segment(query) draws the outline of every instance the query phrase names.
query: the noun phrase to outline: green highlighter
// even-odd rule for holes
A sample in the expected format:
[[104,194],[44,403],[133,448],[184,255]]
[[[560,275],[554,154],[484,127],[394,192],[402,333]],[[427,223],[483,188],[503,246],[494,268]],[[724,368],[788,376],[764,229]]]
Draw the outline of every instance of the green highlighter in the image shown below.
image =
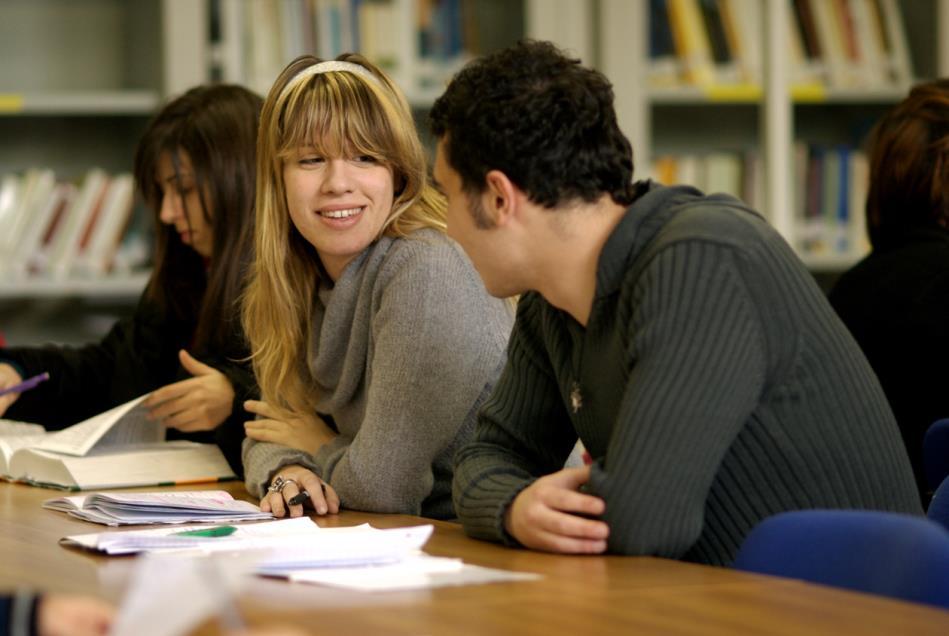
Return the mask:
[[225,537],[231,535],[238,529],[233,526],[226,525],[207,528],[184,531],[173,533],[172,536],[206,537],[212,538]]

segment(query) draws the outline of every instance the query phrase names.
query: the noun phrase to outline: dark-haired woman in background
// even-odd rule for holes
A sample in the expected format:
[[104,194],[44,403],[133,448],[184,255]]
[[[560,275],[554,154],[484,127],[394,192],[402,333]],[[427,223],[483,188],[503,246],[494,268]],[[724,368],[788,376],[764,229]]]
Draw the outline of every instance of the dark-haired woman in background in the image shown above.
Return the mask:
[[0,416],[39,423],[50,429],[63,428],[150,391],[151,416],[173,429],[170,436],[219,444],[235,472],[241,475],[240,452],[246,416],[239,404],[257,393],[252,371],[244,360],[248,354],[240,326],[238,302],[252,248],[256,134],[262,99],[241,86],[197,86],[165,106],[149,125],[135,152],[136,185],[159,222],[153,275],[132,317],[118,322],[100,343],[77,347],[0,348],[0,388],[11,386],[30,376],[48,370],[52,379],[27,392],[0,397]]
[[937,419],[949,416],[949,394],[946,390],[949,355],[949,169],[949,78],[914,86],[909,95],[876,124],[870,138],[870,185],[866,208],[867,224],[873,252],[840,278],[829,299],[862,348],[880,380],[901,429],[924,503],[929,496],[922,465],[922,443],[925,431]]

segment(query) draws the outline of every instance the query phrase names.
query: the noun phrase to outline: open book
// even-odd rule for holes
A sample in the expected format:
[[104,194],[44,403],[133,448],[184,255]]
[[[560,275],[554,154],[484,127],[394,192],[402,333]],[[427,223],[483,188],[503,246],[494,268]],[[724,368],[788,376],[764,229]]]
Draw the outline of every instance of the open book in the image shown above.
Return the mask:
[[226,491],[174,491],[156,492],[99,492],[86,495],[63,496],[43,502],[43,508],[65,512],[70,515],[84,520],[111,526],[153,524],[177,524],[191,522],[212,522],[216,523],[272,519],[273,514],[261,512],[257,506],[247,501],[236,500]]
[[0,427],[0,473],[8,479],[46,487],[81,490],[141,486],[233,479],[235,475],[217,446],[183,441],[165,442],[165,429],[159,422],[147,420],[142,402],[146,396],[142,396],[60,431],[47,433],[40,427],[8,422]]

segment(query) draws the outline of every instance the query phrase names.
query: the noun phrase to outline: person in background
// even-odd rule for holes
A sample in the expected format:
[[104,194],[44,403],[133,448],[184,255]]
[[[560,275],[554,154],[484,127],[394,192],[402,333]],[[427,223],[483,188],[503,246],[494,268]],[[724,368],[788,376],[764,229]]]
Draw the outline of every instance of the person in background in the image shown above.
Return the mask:
[[114,608],[107,603],[93,597],[54,593],[42,595],[24,591],[9,595],[0,595],[0,636],[34,635],[39,636],[104,636],[109,632],[114,614]]
[[134,163],[135,183],[158,222],[153,273],[132,317],[117,322],[101,342],[82,346],[8,347],[0,350],[0,388],[12,386],[33,375],[49,371],[50,379],[29,391],[0,397],[0,416],[42,424],[49,429],[62,428],[149,392],[150,415],[172,429],[171,436],[219,444],[234,471],[241,475],[240,457],[244,418],[242,402],[257,393],[239,320],[238,302],[252,248],[256,133],[262,99],[241,86],[197,86],[169,103],[153,118],[137,147]]
[[[429,113],[438,143],[434,177],[448,197],[448,233],[464,247],[493,296],[522,294],[502,376],[480,414],[474,439],[456,454],[453,501],[469,535],[550,552],[650,555],[721,565],[730,565],[744,537],[758,521],[782,511],[805,508],[866,508],[922,514],[891,410],[867,362],[798,257],[762,217],[729,195],[705,195],[691,187],[634,182],[631,146],[617,125],[612,87],[604,76],[568,58],[550,43],[526,41],[468,64],[451,82]],[[591,456],[591,466],[562,468],[578,436]]]
[[927,503],[931,494],[923,472],[922,448],[925,431],[937,419],[949,417],[949,393],[945,392],[946,362],[949,358],[949,212],[949,78],[918,85],[873,128],[869,142],[870,172],[866,216],[872,252],[840,277],[830,293],[830,301],[863,350],[880,381],[896,417],[913,467],[920,495]]
[[244,461],[248,491],[261,498],[261,509],[279,515],[301,515],[300,489],[317,513],[336,512],[339,506],[374,512],[404,513],[437,518],[454,517],[450,492],[453,453],[470,437],[477,409],[496,383],[513,317],[508,304],[489,297],[465,253],[444,234],[444,200],[428,183],[426,159],[405,98],[382,71],[358,55],[344,55],[330,62],[304,55],[288,65],[275,82],[264,105],[259,136],[256,249],[244,309],[244,323],[263,400],[246,405],[258,419],[247,422]]

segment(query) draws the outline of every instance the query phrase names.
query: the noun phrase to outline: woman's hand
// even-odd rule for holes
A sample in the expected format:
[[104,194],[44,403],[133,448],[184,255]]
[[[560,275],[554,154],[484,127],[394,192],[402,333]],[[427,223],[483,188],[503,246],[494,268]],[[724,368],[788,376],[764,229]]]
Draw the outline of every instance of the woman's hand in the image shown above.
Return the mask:
[[258,441],[274,443],[315,454],[321,446],[332,441],[338,435],[317,415],[287,419],[277,419],[282,416],[265,401],[249,400],[244,403],[245,410],[259,416],[259,419],[245,422],[245,431],[248,437]]
[[[5,363],[0,363],[0,389],[13,386],[23,381],[20,375],[12,365]],[[10,393],[0,397],[0,417],[18,398],[20,393]]]
[[[334,514],[338,512],[340,501],[334,489],[311,471],[299,465],[284,466],[273,478],[270,487],[261,500],[260,509],[264,512],[272,512],[275,517],[280,518],[289,510],[290,517],[302,516],[305,503],[309,502],[317,513],[321,515],[329,513]],[[310,496],[298,504],[291,505],[287,503],[297,495],[304,491]]]
[[195,377],[167,385],[155,391],[143,403],[149,410],[148,417],[153,420],[158,419],[166,426],[186,432],[202,431],[215,429],[231,415],[235,393],[230,381],[224,374],[212,367],[199,362],[184,350],[180,350],[179,356],[182,366]]

